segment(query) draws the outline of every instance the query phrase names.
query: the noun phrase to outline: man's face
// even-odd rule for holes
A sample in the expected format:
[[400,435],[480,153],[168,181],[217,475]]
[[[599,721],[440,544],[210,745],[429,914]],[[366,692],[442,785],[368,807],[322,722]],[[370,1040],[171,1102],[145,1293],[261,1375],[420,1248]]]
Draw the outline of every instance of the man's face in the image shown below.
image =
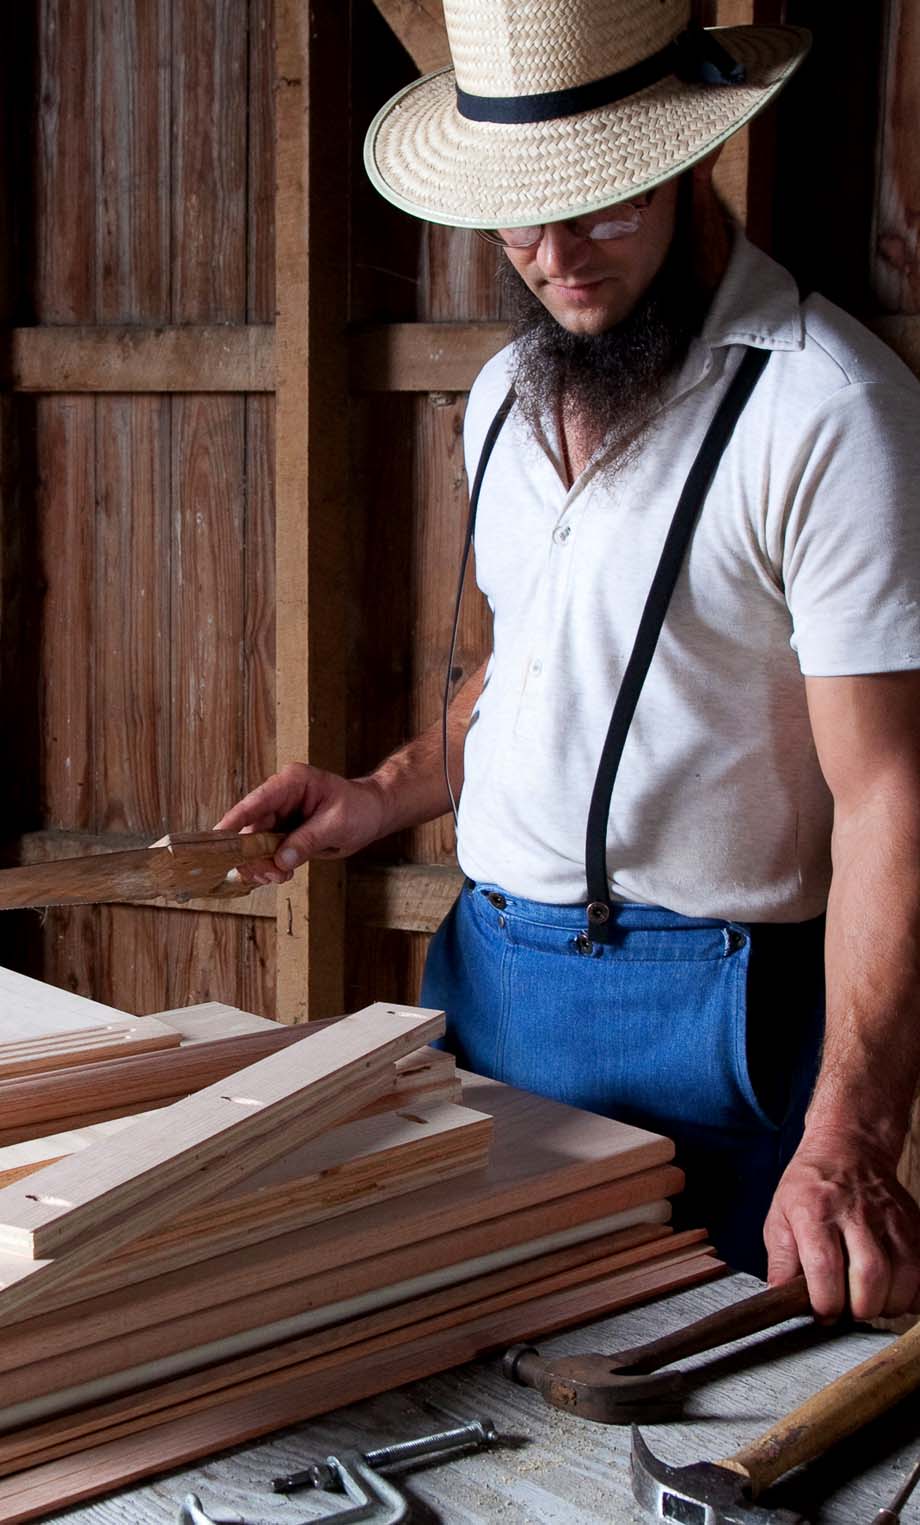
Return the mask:
[[637,232],[617,239],[595,240],[578,235],[564,222],[546,223],[540,243],[525,249],[505,248],[505,255],[530,290],[569,333],[593,337],[614,327],[629,315],[662,266],[674,233],[678,196],[678,181],[670,181],[657,188],[643,214]]

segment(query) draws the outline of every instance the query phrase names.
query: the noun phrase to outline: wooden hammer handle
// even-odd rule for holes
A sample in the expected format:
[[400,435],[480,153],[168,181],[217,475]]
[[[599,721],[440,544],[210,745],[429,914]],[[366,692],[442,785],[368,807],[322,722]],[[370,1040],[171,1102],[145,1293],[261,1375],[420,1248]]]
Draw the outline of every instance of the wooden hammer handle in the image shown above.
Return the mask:
[[811,1308],[804,1276],[799,1276],[781,1286],[771,1287],[652,1341],[626,1351],[615,1357],[617,1372],[652,1372],[672,1362],[722,1346],[795,1317],[810,1314]]
[[756,1497],[761,1491],[796,1466],[809,1461],[878,1416],[920,1385],[920,1323],[859,1365],[845,1373],[770,1428],[754,1442],[718,1464],[749,1477],[752,1495]]

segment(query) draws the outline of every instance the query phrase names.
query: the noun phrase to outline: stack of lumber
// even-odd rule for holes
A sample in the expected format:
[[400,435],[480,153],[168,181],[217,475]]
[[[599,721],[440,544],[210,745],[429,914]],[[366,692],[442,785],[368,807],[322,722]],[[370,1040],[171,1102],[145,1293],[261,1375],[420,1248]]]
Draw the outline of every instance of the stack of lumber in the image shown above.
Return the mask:
[[[702,1230],[675,1235],[668,1226],[669,1200],[683,1185],[668,1139],[456,1071],[449,1055],[426,1046],[442,1032],[442,1014],[381,1003],[345,1018],[291,1030],[216,1004],[135,1019],[0,970],[0,1522],[25,1520],[143,1476],[526,1339],[547,1333],[721,1273]],[[14,1021],[17,990],[29,1019]]]

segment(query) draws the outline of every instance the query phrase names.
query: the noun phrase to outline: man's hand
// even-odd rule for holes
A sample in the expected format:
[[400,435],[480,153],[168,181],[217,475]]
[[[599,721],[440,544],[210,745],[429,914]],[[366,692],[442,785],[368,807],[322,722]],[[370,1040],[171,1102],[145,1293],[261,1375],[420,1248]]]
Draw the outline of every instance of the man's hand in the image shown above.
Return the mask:
[[807,1133],[779,1183],[763,1232],[769,1258],[768,1280],[779,1285],[801,1272],[806,1276],[812,1307],[818,1316],[834,1318],[848,1307],[854,1318],[895,1317],[920,1309],[920,1209],[897,1180],[893,1160],[870,1139],[835,1132],[810,1138]]
[[289,879],[294,869],[311,858],[334,859],[349,856],[384,833],[384,794],[372,778],[349,780],[306,764],[291,763],[248,794],[219,821],[215,829],[248,832],[279,829],[290,831],[272,859],[257,859],[239,867],[240,876],[257,883],[280,883]]

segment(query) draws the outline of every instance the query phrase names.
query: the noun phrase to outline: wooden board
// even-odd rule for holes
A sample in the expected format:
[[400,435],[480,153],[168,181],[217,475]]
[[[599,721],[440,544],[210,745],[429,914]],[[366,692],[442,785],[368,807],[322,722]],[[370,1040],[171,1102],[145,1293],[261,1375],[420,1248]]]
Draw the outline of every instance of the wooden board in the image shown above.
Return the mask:
[[173,833],[149,847],[106,853],[0,870],[0,910],[39,906],[84,905],[114,900],[135,902],[166,896],[180,899],[185,895],[232,895],[248,893],[248,885],[230,873],[246,860],[273,854],[283,837],[271,831],[246,835],[229,832]]
[[[27,1038],[84,1030],[130,1019],[130,1014],[4,968],[0,968],[0,1040],[17,1042]],[[5,1120],[0,1108],[0,1119]]]
[[[253,1043],[243,1054],[228,1040],[215,1040],[213,1044],[200,1044],[193,1064],[183,1063],[176,1073],[161,1068],[128,1072],[129,1059],[73,1071],[74,1084],[61,1086],[50,1095],[50,1082],[59,1078],[50,1074],[48,1082],[25,1092],[23,1084],[13,1095],[5,1092],[0,1081],[0,1103],[6,1115],[18,1118],[14,1127],[0,1131],[0,1160],[8,1160],[7,1150],[15,1150],[19,1144],[94,1128],[109,1120],[125,1121],[145,1108],[169,1106],[203,1086],[232,1073],[266,1053],[273,1053],[313,1033],[321,1024],[293,1029],[269,1022],[261,1044]],[[427,1047],[394,1063],[391,1088],[363,1108],[361,1115],[439,1100],[460,1101],[461,1087],[451,1054]],[[40,1162],[74,1152],[73,1147],[58,1149],[56,1142]],[[105,1107],[94,1106],[110,1089],[114,1099]],[[58,1103],[67,1110],[61,1116],[55,1111]]]
[[[359,1304],[338,1303],[270,1325],[258,1324],[204,1345],[198,1343],[190,1319],[72,1353],[70,1357],[37,1363],[6,1373],[0,1417],[0,1473],[37,1448],[43,1448],[47,1436],[36,1436],[34,1426],[51,1414],[63,1414],[121,1393],[238,1358],[251,1375],[291,1365],[319,1352],[342,1350],[372,1335],[404,1338],[403,1331],[437,1315],[445,1328],[467,1321],[472,1307],[488,1297],[510,1308],[533,1297],[536,1286],[554,1291],[626,1272],[653,1279],[665,1267],[673,1267],[711,1252],[702,1230],[628,1243],[632,1230],[541,1255],[525,1256],[505,1265],[497,1256],[495,1269],[485,1265],[465,1276],[452,1269],[430,1288],[408,1284],[377,1289]],[[84,1418],[77,1412],[71,1420],[60,1420],[61,1428],[86,1434]]]
[[2,1258],[0,1307],[13,1308],[141,1234],[173,1216],[182,1207],[214,1195],[233,1180],[258,1169],[292,1145],[321,1132],[388,1088],[391,1061],[443,1030],[443,1014],[386,1007],[380,1003],[234,1075],[232,1087],[222,1083],[141,1119],[119,1136],[117,1149],[98,1144],[75,1160],[62,1160],[29,1180],[0,1190],[0,1209],[5,1243],[21,1249]]
[[723,1273],[724,1267],[709,1255],[661,1269],[659,1276],[626,1277],[618,1284],[610,1278],[535,1298],[516,1308],[485,1311],[457,1329],[430,1328],[407,1330],[408,1339],[397,1346],[388,1335],[350,1347],[346,1360],[338,1353],[317,1357],[298,1368],[272,1373],[209,1393],[192,1393],[191,1378],[165,1385],[157,1396],[170,1404],[157,1411],[111,1418],[109,1429],[100,1431],[98,1444],[69,1457],[24,1470],[0,1483],[0,1522],[11,1525],[197,1457],[461,1363],[513,1341],[535,1338],[647,1299],[656,1292],[690,1286]]
[[37,1071],[45,1072],[103,1059],[179,1047],[181,1034],[156,1018],[139,1018],[72,1032],[35,1038],[0,1042],[0,1078],[4,1079]]
[[[116,1293],[145,1280],[151,1308],[165,1291],[177,1293],[177,1310],[247,1296],[307,1276],[336,1271],[336,1284],[351,1266],[374,1256],[422,1244],[426,1267],[457,1259],[457,1234],[469,1230],[463,1253],[466,1258],[661,1201],[682,1189],[683,1172],[666,1163],[674,1148],[667,1139],[462,1072],[465,1103],[495,1119],[495,1136],[488,1169],[438,1187],[413,1192],[402,1200],[398,1215],[386,1203],[363,1209],[342,1218],[279,1236],[240,1252],[205,1259],[203,1246],[194,1264],[189,1247],[153,1258],[138,1242],[85,1269],[68,1282],[50,1290],[39,1306],[47,1310],[106,1293]],[[7,1322],[7,1309],[0,1297],[0,1317]],[[11,1304],[8,1318],[22,1317]]]

